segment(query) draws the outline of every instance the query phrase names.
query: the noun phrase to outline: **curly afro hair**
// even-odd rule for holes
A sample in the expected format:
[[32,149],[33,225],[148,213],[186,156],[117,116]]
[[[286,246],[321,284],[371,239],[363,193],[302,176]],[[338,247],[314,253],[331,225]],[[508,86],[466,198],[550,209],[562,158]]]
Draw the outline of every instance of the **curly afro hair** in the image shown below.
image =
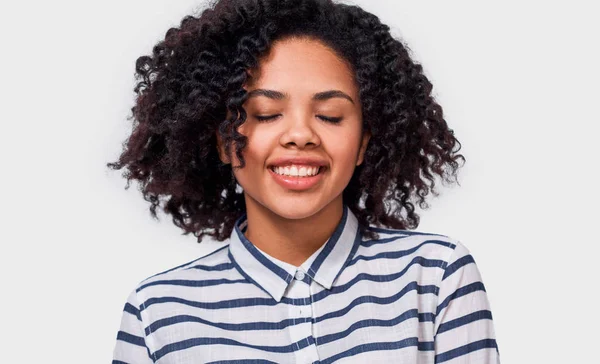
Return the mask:
[[[422,208],[428,208],[425,198],[430,192],[437,196],[434,179],[439,175],[446,184],[455,181],[460,159],[466,160],[459,152],[461,146],[444,119],[442,109],[431,94],[432,85],[423,72],[422,66],[411,59],[408,47],[391,35],[389,27],[381,23],[378,17],[356,6],[325,0],[220,0],[211,2],[198,17],[190,15],[183,18],[179,28],[170,28],[163,39],[153,47],[152,54],[139,57],[136,62],[136,101],[132,109],[133,128],[117,161],[106,165],[115,170],[126,168],[123,174],[129,187],[131,180],[137,180],[145,200],[151,203],[150,212],[157,219],[156,209],[159,205],[186,234],[194,233],[199,243],[206,234],[221,242],[228,237],[237,218],[245,212],[244,195],[232,174],[232,168],[243,168],[245,164],[242,153],[248,139],[236,130],[247,118],[243,106],[247,92],[243,86],[250,77],[249,70],[258,69],[260,57],[266,55],[274,41],[289,37],[310,37],[321,41],[351,64],[363,109],[363,130],[368,130],[372,135],[362,164],[358,166],[343,193],[343,201],[356,215],[364,229],[362,233],[371,238],[378,237],[376,226],[397,229],[415,229],[419,223],[419,217],[414,211],[414,201]],[[235,141],[235,152],[242,165],[223,164],[219,159],[216,135],[218,131],[228,152]]]

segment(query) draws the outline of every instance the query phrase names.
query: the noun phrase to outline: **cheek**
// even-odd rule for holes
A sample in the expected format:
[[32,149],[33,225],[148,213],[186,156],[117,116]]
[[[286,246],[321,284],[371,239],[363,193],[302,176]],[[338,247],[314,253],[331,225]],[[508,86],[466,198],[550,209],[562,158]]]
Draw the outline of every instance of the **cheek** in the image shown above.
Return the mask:
[[354,165],[356,161],[356,157],[358,153],[359,143],[356,133],[340,133],[334,138],[328,141],[327,146],[328,146],[328,150],[335,163],[339,166],[343,166]]
[[247,144],[244,149],[243,154],[248,170],[244,171],[240,169],[240,172],[247,173],[251,171],[260,171],[266,163],[266,161],[269,157],[269,153],[273,140],[273,136],[270,136],[264,133],[249,131],[250,132],[243,134],[247,136]]
[[330,151],[330,155],[332,159],[333,165],[333,171],[336,175],[348,177],[352,175],[356,166],[356,159],[357,151],[355,147],[349,143],[344,144],[346,145],[339,144],[335,149]]

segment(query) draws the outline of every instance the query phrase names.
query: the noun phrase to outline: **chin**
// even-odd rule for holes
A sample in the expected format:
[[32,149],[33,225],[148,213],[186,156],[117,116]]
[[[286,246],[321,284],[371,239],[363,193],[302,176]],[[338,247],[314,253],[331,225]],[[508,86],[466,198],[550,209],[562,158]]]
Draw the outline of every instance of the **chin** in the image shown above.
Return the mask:
[[317,202],[311,202],[301,198],[280,198],[266,205],[265,206],[271,210],[275,214],[285,219],[294,220],[307,218],[318,213],[324,206]]

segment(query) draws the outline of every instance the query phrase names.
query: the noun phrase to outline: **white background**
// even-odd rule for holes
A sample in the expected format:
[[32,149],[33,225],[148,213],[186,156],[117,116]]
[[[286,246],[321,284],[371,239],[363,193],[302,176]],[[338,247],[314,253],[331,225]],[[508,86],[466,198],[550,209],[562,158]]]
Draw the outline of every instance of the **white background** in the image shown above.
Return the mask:
[[[590,363],[597,358],[598,326],[598,212],[599,64],[599,12],[592,1],[550,2],[503,1],[490,4],[474,1],[362,1],[354,2],[379,16],[409,45],[416,60],[423,64],[450,126],[462,143],[467,162],[459,175],[460,187],[440,189],[441,197],[430,200],[431,208],[422,212],[419,230],[442,233],[459,239],[473,252],[490,297],[502,363]],[[150,218],[148,207],[134,183],[128,191],[119,172],[109,171],[104,164],[115,160],[131,126],[126,119],[133,102],[135,58],[148,53],[165,33],[201,2],[188,0],[10,2],[1,4],[1,161],[2,215],[0,267],[2,280],[1,323],[2,363],[109,363],[127,293],[143,278],[194,259],[222,245],[212,242],[198,244],[192,235],[184,236],[163,213],[159,222]]]

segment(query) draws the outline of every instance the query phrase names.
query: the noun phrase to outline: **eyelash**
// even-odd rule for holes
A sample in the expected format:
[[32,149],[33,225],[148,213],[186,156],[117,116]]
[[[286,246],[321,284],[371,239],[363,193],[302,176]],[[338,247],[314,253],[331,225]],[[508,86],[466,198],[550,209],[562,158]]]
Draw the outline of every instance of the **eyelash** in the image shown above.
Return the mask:
[[[342,119],[342,117],[326,117],[321,115],[317,115],[317,117],[318,117],[325,121],[330,123],[335,124],[339,123]],[[275,118],[279,115],[274,115],[264,116],[256,115],[255,118],[260,122],[264,122]]]

